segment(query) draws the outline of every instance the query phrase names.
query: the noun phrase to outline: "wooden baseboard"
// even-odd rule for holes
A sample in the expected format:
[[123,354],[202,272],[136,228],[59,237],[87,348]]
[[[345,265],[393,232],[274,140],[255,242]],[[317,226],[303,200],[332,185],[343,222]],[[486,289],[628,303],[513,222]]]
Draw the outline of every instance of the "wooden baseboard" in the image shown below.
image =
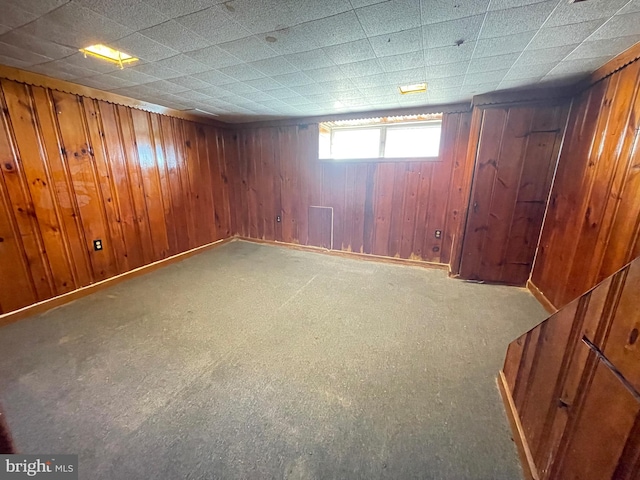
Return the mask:
[[558,309],[553,305],[551,301],[549,301],[541,291],[529,280],[528,281],[526,287],[545,309],[545,310],[551,314],[556,313]]
[[498,386],[504,405],[513,436],[513,438],[516,444],[522,467],[526,480],[539,480],[539,476],[531,452],[529,448],[519,416],[503,371],[501,370],[497,379]]
[[27,306],[17,310],[0,315],[0,327],[22,319],[26,317],[44,312],[119,283],[126,280],[149,273],[160,268],[164,267],[205,251],[235,240],[235,236],[224,239],[201,246],[164,259],[152,263],[121,274],[61,295]]
[[449,266],[445,264],[393,257],[338,250],[331,250],[320,247],[297,244],[238,236],[238,240],[254,243],[283,247],[298,250],[346,258],[357,259],[384,263],[417,266],[425,268],[434,268],[448,271]]

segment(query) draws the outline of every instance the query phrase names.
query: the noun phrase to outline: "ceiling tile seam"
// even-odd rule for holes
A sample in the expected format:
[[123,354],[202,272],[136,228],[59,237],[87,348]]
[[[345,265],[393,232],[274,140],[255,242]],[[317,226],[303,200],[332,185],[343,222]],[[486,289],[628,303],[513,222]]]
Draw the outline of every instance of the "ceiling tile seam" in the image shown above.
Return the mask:
[[[369,36],[363,26],[360,18],[357,11],[359,9],[354,8],[351,0],[348,0],[353,12],[355,14],[359,24],[365,34],[365,37],[371,49],[374,53],[376,62],[381,71],[385,74],[386,79],[386,73],[378,60],[378,56],[374,49]],[[359,87],[356,86],[356,90],[362,95],[363,99],[368,102],[367,95],[363,94]],[[349,62],[352,63],[354,62]]]
[[488,4],[483,17],[483,20],[477,35],[477,39],[474,43],[473,50],[470,57],[468,61],[467,68],[465,72],[463,81],[460,87],[460,91],[465,83],[471,64],[471,62],[474,58],[480,38],[486,22],[489,10],[493,0],[489,0]]
[[564,61],[574,52],[580,48],[584,43],[588,41],[591,37],[608,23],[625,8],[630,4],[631,4],[633,0],[628,0],[626,4],[620,8],[612,15],[601,25],[571,51],[551,69],[548,73],[543,76],[542,81],[547,77],[552,77],[551,73]]
[[558,2],[554,8],[549,14],[545,20],[540,26],[536,32],[523,49],[519,56],[515,60],[508,70],[503,78],[498,85],[498,89],[505,79],[509,74],[513,68],[513,67],[518,61],[522,56],[527,49],[532,43],[541,30],[553,15],[559,7],[565,0],[558,0]]

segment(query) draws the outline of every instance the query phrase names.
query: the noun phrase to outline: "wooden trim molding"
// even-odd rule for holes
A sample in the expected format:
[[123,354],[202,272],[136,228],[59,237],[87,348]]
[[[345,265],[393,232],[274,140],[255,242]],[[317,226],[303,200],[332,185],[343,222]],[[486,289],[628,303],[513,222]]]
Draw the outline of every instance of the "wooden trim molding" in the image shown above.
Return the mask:
[[187,258],[235,240],[235,237],[229,237],[181,253],[143,266],[116,276],[109,278],[56,297],[51,298],[5,314],[0,315],[0,327],[17,321],[29,316],[45,312],[52,309],[83,297],[125,281],[154,271],[161,268],[183,260]]
[[331,250],[320,247],[268,240],[239,236],[237,240],[260,244],[282,247],[303,251],[353,259],[408,266],[416,266],[426,268],[433,268],[447,271],[449,265],[445,264],[393,257],[338,250]]
[[232,128],[232,125],[203,116],[193,114],[186,111],[177,110],[105,91],[63,80],[58,79],[8,66],[0,65],[0,77],[30,85],[42,87],[82,96],[115,104],[155,113],[223,128]]
[[528,280],[526,287],[530,292],[538,301],[545,309],[548,313],[553,314],[557,312],[558,310],[553,304],[550,300],[548,300],[541,290],[533,284],[531,280]]
[[472,100],[473,107],[478,107],[505,104],[513,105],[522,104],[546,102],[562,99],[570,99],[576,90],[572,87],[562,87],[560,88],[517,89],[492,92],[474,96]]
[[516,444],[524,475],[526,480],[539,480],[539,475],[533,459],[533,456],[528,445],[523,428],[514,401],[512,397],[503,371],[501,370],[497,379],[498,387],[502,398],[509,423],[511,428],[514,441]]
[[457,104],[433,105],[427,105],[416,107],[394,109],[344,113],[339,114],[305,117],[296,117],[267,121],[260,121],[234,124],[233,126],[237,128],[248,128],[277,127],[301,125],[312,124],[344,120],[355,120],[388,116],[415,115],[433,113],[458,113],[471,111],[471,103],[459,103]]

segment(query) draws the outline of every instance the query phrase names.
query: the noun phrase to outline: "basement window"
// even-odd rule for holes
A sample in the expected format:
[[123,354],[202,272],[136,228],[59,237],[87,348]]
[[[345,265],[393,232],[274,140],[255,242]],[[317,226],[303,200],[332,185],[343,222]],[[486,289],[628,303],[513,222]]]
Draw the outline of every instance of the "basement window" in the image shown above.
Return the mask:
[[346,161],[355,160],[362,161],[421,160],[438,160],[439,156],[442,125],[442,114],[430,114],[426,115],[415,115],[329,122],[319,123],[319,159],[326,160]]

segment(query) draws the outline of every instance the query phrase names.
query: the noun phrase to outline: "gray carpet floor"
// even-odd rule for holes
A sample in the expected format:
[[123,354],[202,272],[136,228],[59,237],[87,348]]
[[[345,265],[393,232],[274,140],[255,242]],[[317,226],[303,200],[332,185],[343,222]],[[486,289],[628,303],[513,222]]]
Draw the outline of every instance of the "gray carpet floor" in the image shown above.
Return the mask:
[[474,284],[447,278],[445,271],[354,260],[237,241],[0,329],[0,395],[18,447],[24,453],[78,453],[81,479],[103,480],[172,479],[492,479],[519,479],[522,474],[495,381],[509,342],[547,317],[544,311],[525,289]]

